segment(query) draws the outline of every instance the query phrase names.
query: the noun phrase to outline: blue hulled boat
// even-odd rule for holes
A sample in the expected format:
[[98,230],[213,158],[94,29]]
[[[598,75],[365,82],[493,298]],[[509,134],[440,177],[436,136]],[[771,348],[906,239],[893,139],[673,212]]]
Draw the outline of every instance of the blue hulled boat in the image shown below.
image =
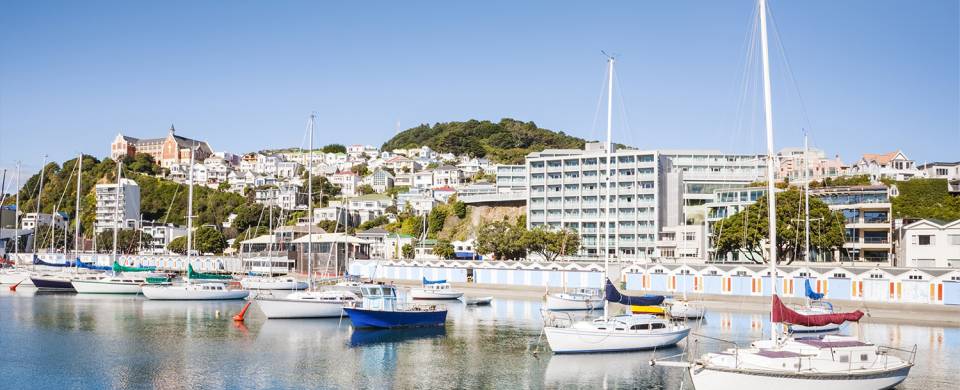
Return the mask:
[[349,317],[354,326],[360,328],[391,328],[410,327],[443,326],[446,320],[447,310],[444,306],[432,305],[401,305],[397,303],[396,287],[384,285],[366,285],[361,287],[363,302],[361,307],[347,307],[343,309]]

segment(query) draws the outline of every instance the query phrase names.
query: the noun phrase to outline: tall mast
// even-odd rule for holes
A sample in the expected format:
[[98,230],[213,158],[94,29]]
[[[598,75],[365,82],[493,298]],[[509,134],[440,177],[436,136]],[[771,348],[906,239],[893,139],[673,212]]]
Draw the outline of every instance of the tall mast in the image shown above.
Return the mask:
[[309,140],[308,153],[308,173],[307,177],[308,195],[308,244],[307,248],[308,268],[308,287],[312,289],[314,284],[312,248],[312,228],[313,224],[312,187],[313,151],[313,141],[315,121],[315,116],[312,112],[308,121]]
[[79,259],[80,249],[80,225],[81,221],[80,217],[81,213],[80,203],[81,199],[82,183],[82,164],[83,154],[81,153],[78,159],[77,170],[78,170],[77,177],[77,190],[75,206],[75,250],[76,258]]
[[[36,209],[36,213],[34,219],[34,232],[35,238],[39,230],[40,210],[41,202],[45,169],[47,158],[46,153],[43,157],[43,163],[41,167],[39,183],[37,195]],[[35,253],[37,246],[35,242],[34,249]],[[52,215],[51,217],[51,223],[53,223]]]
[[[773,151],[774,147],[771,87],[768,51],[767,24],[766,15],[766,0],[759,0],[759,13],[760,21],[764,103],[767,153],[767,174],[769,239],[770,288],[772,300],[776,298],[777,262],[776,202],[774,175],[774,169],[775,161]],[[776,341],[777,337],[776,325],[771,322],[771,340]]]
[[19,220],[19,216],[21,212],[20,207],[20,179],[21,175],[20,168],[20,163],[21,162],[17,161],[16,166],[17,171],[15,203],[15,210],[14,214],[15,218],[14,225],[15,232],[14,247],[14,252],[18,259],[19,257],[19,226],[20,228]]
[[804,260],[809,262],[811,254],[810,249],[810,221],[809,198],[810,179],[809,168],[809,164],[808,162],[809,158],[808,137],[806,132],[804,132],[804,177],[805,181],[804,192],[805,222],[805,243]]
[[120,209],[121,195],[123,191],[121,183],[121,173],[122,163],[119,157],[116,162],[117,166],[117,176],[115,198],[114,216],[113,239],[112,261],[117,262],[117,252],[118,230],[119,220],[121,217]]
[[187,229],[187,241],[186,245],[188,261],[192,253],[193,239],[192,233],[193,205],[193,175],[194,153],[194,145],[191,145],[190,156],[188,179],[189,180],[188,187],[188,206]]
[[[610,249],[609,224],[610,220],[609,211],[610,207],[611,186],[610,173],[612,153],[612,108],[614,65],[615,60],[613,56],[608,56],[608,89],[607,120],[606,157],[605,177],[606,185],[604,227],[603,225],[604,241],[604,276],[603,280],[604,286],[600,287],[605,289],[605,284],[608,277],[607,273],[609,265]],[[604,319],[608,314],[608,302],[604,299]]]

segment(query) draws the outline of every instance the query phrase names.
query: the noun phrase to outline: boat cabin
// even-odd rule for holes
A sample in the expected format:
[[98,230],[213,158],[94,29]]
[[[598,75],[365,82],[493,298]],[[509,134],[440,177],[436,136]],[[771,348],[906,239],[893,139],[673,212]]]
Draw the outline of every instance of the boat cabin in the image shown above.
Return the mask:
[[601,297],[602,295],[600,289],[596,288],[577,288],[570,295],[578,295],[592,297]]
[[397,298],[396,287],[389,285],[365,285],[360,288],[363,299],[362,304],[364,309],[377,310],[396,310]]

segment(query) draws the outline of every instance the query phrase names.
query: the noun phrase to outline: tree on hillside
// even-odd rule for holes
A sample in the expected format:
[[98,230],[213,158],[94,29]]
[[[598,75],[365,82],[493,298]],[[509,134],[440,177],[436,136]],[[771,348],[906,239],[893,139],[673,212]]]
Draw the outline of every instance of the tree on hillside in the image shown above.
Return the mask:
[[438,240],[434,246],[432,250],[433,254],[443,259],[451,259],[455,257],[455,250],[453,246],[450,241],[446,240]]
[[195,230],[194,239],[194,249],[202,254],[208,253],[219,254],[228,246],[226,240],[220,231],[210,226],[203,226]]
[[350,168],[351,172],[355,173],[361,177],[364,177],[370,174],[370,172],[368,167],[366,163],[360,163],[362,164],[355,165]]
[[891,199],[894,217],[913,220],[926,219],[937,219],[945,221],[952,221],[960,219],[960,197],[950,195],[947,191],[947,183],[945,179],[917,179],[901,182],[895,182],[899,195]]
[[324,153],[346,153],[347,151],[345,146],[340,144],[329,144],[325,146],[320,150]]
[[428,238],[436,238],[437,234],[443,229],[446,218],[448,214],[446,207],[442,205],[438,205],[432,209],[428,217]]
[[[130,229],[122,229],[117,232],[118,241],[117,248],[119,254],[137,254],[141,249],[154,239],[148,234],[142,233],[138,230]],[[113,245],[113,232],[111,228],[103,231],[96,236],[97,244],[98,253],[112,253]]]
[[415,250],[413,245],[411,244],[404,244],[401,249],[403,259],[413,259],[415,256]]
[[494,258],[498,260],[521,259],[525,257],[526,253],[522,238],[526,229],[521,225],[511,223],[505,220],[484,223],[478,228],[475,243],[475,247],[478,254],[492,254]]
[[172,240],[167,246],[167,250],[180,255],[187,255],[186,244],[186,236],[181,236]]
[[357,191],[362,195],[367,195],[372,194],[377,192],[375,190],[371,185],[367,184],[363,184],[357,187]]
[[152,155],[144,153],[137,153],[133,156],[126,155],[123,160],[124,166],[131,171],[149,175],[157,175],[160,171],[160,167],[155,161]]
[[522,243],[527,251],[539,254],[544,257],[547,261],[554,261],[558,256],[575,254],[579,250],[580,244],[580,239],[577,233],[568,229],[550,229],[544,226],[539,226],[531,230],[526,231],[522,237]]
[[467,208],[465,203],[458,200],[455,200],[451,205],[452,210],[454,215],[461,219],[465,218],[467,213]]
[[[767,238],[769,234],[767,212],[767,197],[765,196],[745,209],[718,222],[714,229],[714,238],[718,256],[723,256],[728,253],[737,252],[743,253],[746,258],[755,263],[764,263],[768,261]],[[777,257],[781,263],[785,259],[788,265],[801,256],[804,245],[804,230],[803,193],[795,187],[777,194]],[[833,211],[821,200],[811,197],[810,202],[810,241],[811,249],[820,252],[828,252],[842,247],[844,240],[844,217],[839,211]]]

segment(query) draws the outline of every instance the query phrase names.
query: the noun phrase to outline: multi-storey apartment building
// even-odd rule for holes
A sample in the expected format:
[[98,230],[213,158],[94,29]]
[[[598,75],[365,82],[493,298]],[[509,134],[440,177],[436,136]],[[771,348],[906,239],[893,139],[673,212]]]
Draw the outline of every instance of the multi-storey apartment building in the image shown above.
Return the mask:
[[904,261],[902,265],[907,267],[940,268],[960,268],[960,220],[949,222],[930,220],[919,220],[903,227],[902,233],[901,255]]
[[124,229],[137,227],[140,217],[140,190],[138,184],[132,179],[121,179],[118,190],[118,183],[103,183],[95,185],[96,203],[96,217],[94,226],[97,233],[117,227]]
[[[665,207],[668,211],[681,209],[680,213],[688,225],[703,223],[707,209],[705,205],[714,199],[714,191],[718,190],[743,187],[755,181],[764,179],[766,172],[766,156],[754,154],[730,154],[712,150],[664,150],[659,154],[670,163],[664,166],[664,171],[676,174],[672,181],[668,176],[667,185],[674,186],[679,185],[681,190],[679,198],[682,204],[676,204],[677,198],[671,196],[666,199]],[[665,226],[683,225],[684,221],[667,218],[661,223]]]
[[521,192],[527,190],[527,171],[525,165],[496,165],[496,186],[498,192]]
[[883,263],[890,263],[893,257],[892,210],[888,187],[882,185],[870,186],[830,187],[810,190],[810,196],[818,198],[829,206],[831,210],[839,210],[845,218],[845,242],[842,249],[833,254],[833,258],[843,261],[863,261]]
[[708,210],[706,215],[705,244],[706,258],[714,261],[729,262],[747,261],[747,255],[739,252],[729,253],[721,257],[717,255],[715,250],[716,244],[714,237],[718,230],[718,222],[727,217],[741,212],[767,194],[766,187],[746,187],[720,190],[714,190],[714,199],[707,206]]
[[[658,152],[627,149],[613,150],[611,164],[607,165],[605,145],[598,143],[588,143],[584,150],[547,150],[530,154],[525,158],[530,190],[527,196],[527,223],[529,228],[546,225],[555,228],[567,228],[578,232],[581,239],[581,255],[600,256],[606,246],[605,235],[610,238],[610,250],[616,257],[633,258],[648,258],[654,254],[658,225],[658,176],[660,172],[660,156]],[[608,175],[610,183],[609,219],[606,214]],[[601,233],[607,228],[608,235]]]
[[152,254],[156,255],[163,254],[174,254],[167,249],[170,242],[176,238],[186,236],[187,230],[185,227],[177,226],[170,224],[145,223],[141,228],[143,233],[150,236],[153,239],[142,243],[143,246],[140,254]]

